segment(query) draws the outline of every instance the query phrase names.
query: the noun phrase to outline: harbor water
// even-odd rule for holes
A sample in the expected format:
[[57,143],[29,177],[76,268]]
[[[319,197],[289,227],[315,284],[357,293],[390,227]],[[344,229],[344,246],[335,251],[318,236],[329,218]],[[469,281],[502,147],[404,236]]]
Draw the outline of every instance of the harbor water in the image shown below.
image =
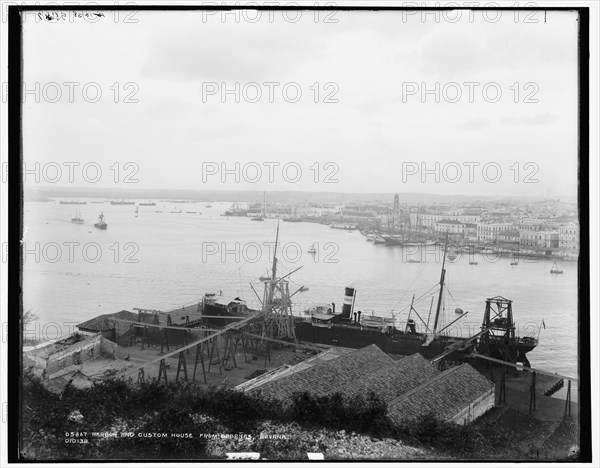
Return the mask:
[[[37,323],[29,324],[26,333],[46,340],[71,334],[75,325],[98,315],[136,308],[156,309],[165,311],[189,305],[192,314],[206,291],[244,299],[250,307],[259,307],[263,289],[259,279],[270,270],[278,221],[272,218],[259,222],[246,218],[219,216],[231,207],[228,203],[181,203],[159,202],[154,206],[134,206],[92,202],[82,205],[61,205],[57,203],[25,202],[24,207],[23,301],[25,310],[31,310],[40,318]],[[300,315],[310,304],[335,302],[341,308],[346,285],[356,289],[354,310],[369,314],[393,316],[399,329],[405,324],[414,294],[416,311],[426,324],[435,308],[434,288],[439,281],[442,256],[439,247],[432,246],[425,249],[392,247],[370,242],[357,231],[348,231],[317,224],[280,222],[278,274],[282,275],[301,268],[290,276],[290,294],[304,286],[309,289],[292,295],[294,314]],[[578,322],[577,301],[578,294],[577,263],[560,262],[563,274],[549,274],[553,262],[542,259],[521,259],[516,267],[510,265],[512,258],[459,252],[455,260],[446,264],[446,290],[440,320],[443,326],[457,319],[456,307],[468,313],[447,330],[454,335],[469,336],[479,331],[487,297],[501,296],[513,300],[513,312],[518,335],[539,337],[540,344],[528,356],[532,366],[577,377]],[[105,231],[93,227],[101,211],[109,228]],[[79,212],[85,223],[80,225],[69,222]],[[314,243],[317,254],[307,252]],[[413,315],[419,326],[424,327],[420,319]]]

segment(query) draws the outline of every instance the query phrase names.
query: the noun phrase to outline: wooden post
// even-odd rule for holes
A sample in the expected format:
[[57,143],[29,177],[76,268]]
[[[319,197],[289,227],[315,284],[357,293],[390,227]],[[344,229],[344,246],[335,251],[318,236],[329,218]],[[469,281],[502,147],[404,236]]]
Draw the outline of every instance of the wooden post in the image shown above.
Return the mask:
[[530,395],[529,414],[531,414],[536,408],[536,403],[535,386],[536,384],[535,371],[532,371],[532,378],[530,388]]
[[167,329],[165,328],[163,328],[163,339],[161,343],[161,352],[162,354],[165,344],[168,352],[169,351],[170,351],[168,340]]
[[216,348],[216,353],[217,355],[220,374],[222,375],[222,371],[221,360],[219,351],[218,346],[216,342],[218,338],[219,337],[216,337],[211,340],[212,342],[208,372],[210,372],[210,367],[211,369],[214,353]]
[[244,354],[245,362],[246,363],[248,363],[247,352],[246,344],[248,337],[245,335],[241,335],[242,346]]
[[564,417],[571,416],[571,380],[569,380],[568,383],[567,393],[566,397],[565,406],[565,412]]
[[179,354],[178,368],[177,369],[176,377],[175,381],[177,381],[179,377],[180,372],[183,368],[184,377],[185,375],[185,380],[188,381],[187,364],[186,365],[185,354],[182,350]]
[[502,373],[501,376],[500,403],[505,403],[506,401],[506,367],[507,366],[503,365]]
[[165,358],[161,359],[159,367],[159,374],[158,379],[159,383],[161,381],[161,377],[164,376],[164,379],[165,383],[168,383],[168,379],[167,376]]
[[203,356],[203,351],[202,346],[201,344],[196,347],[196,354],[194,367],[193,380],[195,380],[196,371],[198,363],[198,362],[199,357],[201,362],[202,368],[204,381],[205,385],[207,383],[206,374]]

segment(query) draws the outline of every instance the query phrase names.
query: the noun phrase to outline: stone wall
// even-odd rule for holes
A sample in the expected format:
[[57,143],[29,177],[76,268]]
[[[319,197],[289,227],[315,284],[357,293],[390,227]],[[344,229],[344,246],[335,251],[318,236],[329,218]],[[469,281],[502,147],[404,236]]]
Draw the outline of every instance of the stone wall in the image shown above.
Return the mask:
[[71,366],[77,366],[100,357],[115,357],[117,350],[117,345],[98,334],[95,336],[90,336],[80,341],[51,354],[47,357],[40,356],[32,353],[27,356],[34,364],[34,368],[39,369],[45,376],[49,376]]

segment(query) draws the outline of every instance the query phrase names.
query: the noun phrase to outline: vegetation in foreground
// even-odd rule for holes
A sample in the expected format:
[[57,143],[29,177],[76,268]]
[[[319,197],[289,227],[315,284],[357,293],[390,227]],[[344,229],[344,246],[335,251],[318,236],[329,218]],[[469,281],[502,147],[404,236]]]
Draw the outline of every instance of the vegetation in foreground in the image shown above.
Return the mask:
[[[26,460],[163,459],[206,459],[222,457],[226,451],[259,452],[264,459],[306,460],[306,452],[328,452],[332,440],[321,437],[294,436],[278,440],[277,434],[297,430],[306,434],[322,434],[322,430],[340,433],[341,445],[345,436],[352,434],[368,436],[366,440],[393,439],[402,443],[423,448],[431,457],[470,458],[489,458],[491,445],[506,446],[507,436],[499,433],[492,441],[470,425],[462,426],[441,422],[431,415],[423,415],[419,421],[403,426],[394,425],[386,415],[387,405],[373,394],[363,397],[345,398],[339,394],[316,398],[306,393],[297,393],[287,405],[261,395],[251,395],[225,387],[205,387],[192,383],[181,382],[160,383],[154,379],[140,384],[118,379],[106,380],[83,390],[68,385],[61,394],[52,393],[36,376],[25,372],[22,391],[23,414],[21,453]],[[92,436],[92,433],[105,433],[104,437]],[[266,432],[276,437],[263,437]]]

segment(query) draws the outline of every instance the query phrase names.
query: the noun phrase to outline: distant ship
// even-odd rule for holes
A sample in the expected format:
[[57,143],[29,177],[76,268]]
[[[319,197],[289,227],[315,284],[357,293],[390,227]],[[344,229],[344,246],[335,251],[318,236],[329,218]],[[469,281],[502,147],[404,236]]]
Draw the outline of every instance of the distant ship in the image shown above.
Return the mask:
[[555,261],[552,267],[551,266],[550,273],[553,274],[563,274],[563,270],[559,268],[556,262]]
[[333,224],[329,227],[333,229],[337,229],[344,230],[353,231],[357,229],[357,226],[353,224]]
[[78,224],[84,224],[84,219],[83,219],[78,211],[76,211],[75,217],[71,219],[71,223]]
[[113,205],[135,205],[135,202],[133,201],[126,201],[123,200],[119,201],[110,201],[110,204]]
[[103,213],[100,213],[98,220],[94,225],[95,228],[102,230],[106,230],[107,228],[107,224],[104,220],[104,216]]
[[139,202],[138,205],[141,206],[156,206],[156,203],[152,202]]
[[79,205],[83,204],[87,204],[87,201],[59,201],[59,204],[65,204],[69,205],[74,204]]

